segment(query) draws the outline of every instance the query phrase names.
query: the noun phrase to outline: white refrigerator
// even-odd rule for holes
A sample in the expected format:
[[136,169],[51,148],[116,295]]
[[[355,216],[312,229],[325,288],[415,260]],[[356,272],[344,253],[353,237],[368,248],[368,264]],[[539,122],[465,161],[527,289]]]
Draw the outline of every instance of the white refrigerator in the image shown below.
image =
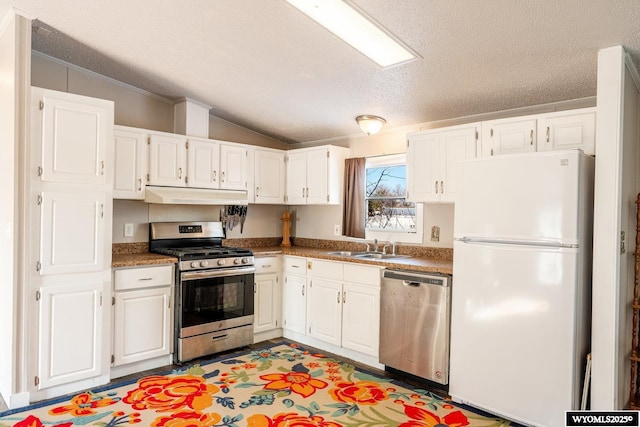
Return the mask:
[[454,401],[464,403],[528,425],[549,427],[564,425],[564,410],[579,409],[586,356],[590,349],[591,273],[594,159],[578,150],[497,156],[462,161],[457,165],[459,192],[456,198],[454,224],[454,247],[450,360],[450,393]]

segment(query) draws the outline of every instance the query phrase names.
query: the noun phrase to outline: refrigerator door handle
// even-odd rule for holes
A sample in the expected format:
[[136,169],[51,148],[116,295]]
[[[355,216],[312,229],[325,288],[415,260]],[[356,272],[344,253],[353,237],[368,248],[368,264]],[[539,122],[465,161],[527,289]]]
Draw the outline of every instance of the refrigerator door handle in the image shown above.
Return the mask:
[[552,247],[563,248],[578,248],[579,244],[568,244],[553,240],[521,240],[513,239],[493,238],[473,237],[463,236],[463,237],[455,239],[464,243],[473,243],[504,244],[512,245],[533,246]]

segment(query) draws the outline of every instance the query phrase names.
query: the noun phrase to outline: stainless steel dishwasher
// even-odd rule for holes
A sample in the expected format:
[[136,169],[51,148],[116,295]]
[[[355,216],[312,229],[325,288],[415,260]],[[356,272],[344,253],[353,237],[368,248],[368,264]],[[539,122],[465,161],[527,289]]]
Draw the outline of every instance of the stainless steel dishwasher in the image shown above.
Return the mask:
[[418,273],[412,271],[384,270],[381,292],[381,316],[379,361],[386,366],[424,378],[444,385],[448,384],[449,369],[450,303],[451,297],[450,276]]

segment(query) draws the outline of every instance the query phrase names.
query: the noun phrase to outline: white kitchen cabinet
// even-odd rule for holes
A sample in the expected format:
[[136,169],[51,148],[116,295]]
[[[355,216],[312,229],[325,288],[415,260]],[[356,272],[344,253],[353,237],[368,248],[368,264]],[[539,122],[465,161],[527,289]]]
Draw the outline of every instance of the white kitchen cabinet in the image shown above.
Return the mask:
[[106,182],[108,156],[107,147],[112,144],[113,120],[113,104],[105,100],[35,88],[32,92],[32,100],[40,111],[34,122],[34,134],[41,138],[41,160],[37,167],[42,181],[90,184],[100,185]]
[[285,273],[283,288],[283,328],[295,333],[305,334],[307,303],[307,289],[306,258],[287,256],[283,259],[285,265],[284,269]]
[[536,134],[537,124],[536,116],[525,116],[521,117],[509,118],[482,122],[482,156],[488,156],[532,152],[536,151],[536,144],[537,138]]
[[205,139],[201,139],[189,137],[187,144],[187,176],[186,183],[189,187],[204,188],[212,188],[216,189],[220,187],[220,142]]
[[113,367],[169,355],[171,349],[173,264],[164,266],[140,267],[129,269],[119,269],[114,272],[114,326],[113,349]]
[[156,186],[163,186],[182,187],[186,186],[187,166],[187,152],[186,145],[187,141],[186,136],[170,134],[153,133],[150,135],[149,150],[149,177],[148,184]]
[[346,148],[328,145],[319,147],[291,150],[287,154],[287,168],[286,203],[294,205],[299,204],[339,204],[343,202],[342,198],[344,167],[344,161],[350,152]]
[[220,169],[221,173],[220,180],[220,188],[232,190],[247,190],[247,178],[248,152],[246,147],[242,144],[226,143],[220,142]]
[[255,186],[254,200],[256,204],[280,204],[284,203],[285,197],[285,152],[281,150],[268,149],[264,148],[256,148],[254,151],[254,174]]
[[307,298],[307,334],[311,337],[339,346],[341,345],[342,323],[342,290],[343,264],[339,262],[319,260],[309,261],[311,265],[309,281],[309,290]]
[[127,199],[140,200],[144,199],[144,191],[146,183],[147,165],[148,161],[147,154],[147,146],[148,134],[146,130],[119,126],[114,126],[114,158],[115,168],[113,192],[114,199]]
[[479,122],[466,125],[418,132],[408,135],[407,162],[407,200],[415,202],[441,202],[450,203],[454,202],[457,189],[456,182],[456,162],[463,159],[476,157],[477,143],[480,126]]
[[102,364],[100,357],[105,340],[103,333],[103,282],[86,282],[63,286],[42,287],[38,292],[39,301],[38,330],[38,360],[37,375],[35,383],[38,389],[43,389],[70,383],[98,376],[101,372]]
[[595,155],[595,117],[596,113],[595,108],[586,108],[586,109],[562,111],[540,115],[537,122],[538,128],[538,140],[537,147],[538,151],[562,150],[571,149],[580,149],[587,154],[591,155]]
[[381,269],[376,267],[345,263],[344,268],[343,296],[342,301],[342,346],[377,358],[379,347],[380,313],[380,285]]
[[42,191],[39,195],[40,213],[41,217],[39,271],[40,275],[65,274],[72,274],[101,271],[111,267],[106,264],[105,252],[107,236],[111,235],[110,228],[106,227],[105,214],[109,215],[110,209],[107,200],[107,194],[103,192],[83,191],[77,189],[73,191]]
[[254,334],[266,333],[277,329],[281,327],[281,310],[282,293],[280,288],[279,271],[279,258],[274,256],[272,257],[259,257],[255,259],[255,263],[256,271],[254,279]]

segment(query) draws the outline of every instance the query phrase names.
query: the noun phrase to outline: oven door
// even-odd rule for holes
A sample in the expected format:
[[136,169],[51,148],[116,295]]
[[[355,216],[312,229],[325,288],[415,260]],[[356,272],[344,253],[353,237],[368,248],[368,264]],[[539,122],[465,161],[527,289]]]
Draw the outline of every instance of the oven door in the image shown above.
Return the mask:
[[240,267],[240,268],[185,272],[180,273],[180,286],[178,292],[177,322],[176,329],[180,338],[184,338],[225,329],[253,324],[254,304],[254,277],[255,267]]

